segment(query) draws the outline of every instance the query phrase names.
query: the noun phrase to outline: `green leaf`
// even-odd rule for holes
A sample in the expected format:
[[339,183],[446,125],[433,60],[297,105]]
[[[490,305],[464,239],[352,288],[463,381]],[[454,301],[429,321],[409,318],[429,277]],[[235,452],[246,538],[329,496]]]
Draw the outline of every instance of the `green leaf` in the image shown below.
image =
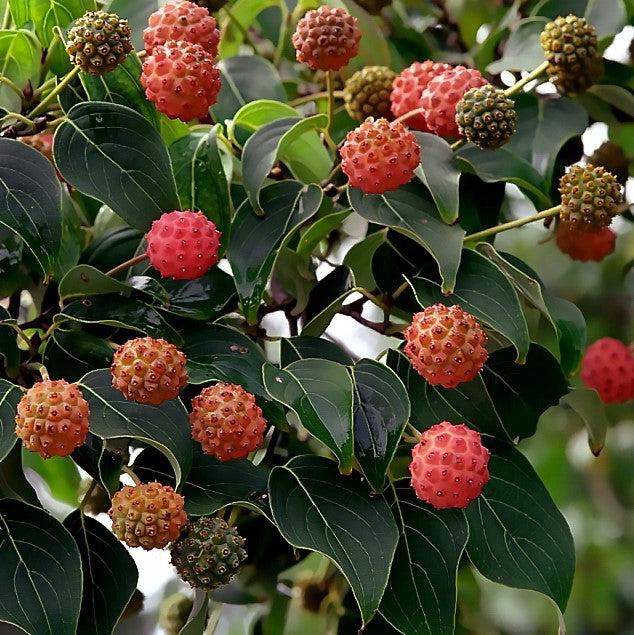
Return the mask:
[[75,540],[79,549],[84,574],[83,585],[82,604],[78,627],[78,632],[87,635],[110,635],[133,594],[138,580],[138,573],[134,560],[120,542],[100,523],[76,510],[66,517],[63,524]]
[[96,370],[85,375],[79,383],[81,389],[90,406],[91,414],[91,431],[102,439],[131,438],[143,441],[155,448],[167,457],[174,471],[177,484],[187,477],[192,463],[192,454],[190,428],[186,409],[179,399],[167,401],[158,406],[144,405],[126,400],[121,392],[112,387],[112,380],[109,370]]
[[428,188],[437,207],[439,214],[445,223],[452,224],[457,220],[459,213],[459,187],[460,173],[454,152],[446,141],[439,137],[428,133],[415,132],[421,151],[421,162],[416,171],[417,176]]
[[159,8],[160,0],[134,0],[134,3],[129,0],[112,0],[109,6],[108,10],[128,19],[131,28],[134,47],[138,50],[143,50],[144,46],[143,37],[143,30],[148,26],[148,19],[151,14]]
[[397,375],[388,367],[370,359],[361,359],[351,368],[354,385],[354,435],[355,455],[371,487],[376,491],[381,491],[384,486],[385,476],[399,444],[404,429],[410,417],[410,404],[408,395],[404,386]]
[[55,499],[73,507],[77,506],[79,489],[81,478],[76,465],[70,457],[52,457],[44,460],[39,454],[31,452],[24,447],[22,461],[24,467],[32,470],[41,477]]
[[207,217],[213,221],[222,233],[223,252],[228,241],[231,222],[232,206],[229,194],[229,188],[219,153],[217,138],[218,127],[214,127],[208,132],[193,132],[172,144],[169,149],[181,207],[179,208],[204,212]]
[[263,367],[263,380],[267,391],[273,398],[291,408],[297,415],[305,428],[332,451],[338,459],[342,473],[351,473],[354,458],[353,423],[353,386],[350,375],[346,367],[331,361],[322,359],[303,359],[292,363],[283,370],[268,364]]
[[318,337],[322,335],[343,305],[347,297],[353,292],[351,271],[345,266],[338,266],[316,284],[310,295],[308,304],[305,311],[306,321],[302,328],[302,335]]
[[421,184],[413,182],[394,191],[381,195],[363,195],[358,189],[349,189],[350,201],[356,212],[368,221],[390,227],[416,241],[431,254],[438,264],[443,283],[442,288],[443,292],[451,292],[455,284],[465,232],[458,225],[449,227],[442,221],[426,188]]
[[305,186],[296,181],[284,181],[269,185],[260,192],[260,204],[265,216],[257,216],[251,203],[246,200],[239,208],[233,223],[228,253],[229,260],[245,316],[250,324],[257,322],[257,311],[280,249],[286,244],[298,227],[316,213],[322,201],[322,190],[315,186]]
[[268,99],[282,102],[286,102],[286,94],[277,70],[269,61],[259,56],[249,55],[245,56],[237,56],[220,60],[217,65],[221,75],[221,88],[217,102],[211,109],[215,121],[221,123],[231,119],[245,104],[262,99]]
[[295,304],[289,313],[293,316],[299,316],[303,313],[307,306],[310,294],[317,282],[315,264],[310,256],[301,254],[287,247],[281,247],[274,267],[272,280],[289,296],[289,300],[295,299]]
[[[17,334],[12,325],[0,323],[0,357],[4,358],[4,366],[9,377],[15,377],[19,374],[20,358],[20,350],[17,343]],[[11,317],[3,306],[0,310],[0,319],[4,320],[5,316]]]
[[3,584],[0,593],[0,621],[14,625],[28,633],[40,635],[75,635],[80,611],[82,588],[82,574],[80,556],[74,540],[63,526],[45,511],[19,501],[9,499],[0,501],[0,532],[3,538],[0,544],[0,579],[13,582]]
[[532,17],[521,20],[512,32],[505,45],[503,57],[487,66],[486,71],[494,76],[506,70],[511,71],[531,71],[544,61],[544,53],[540,43],[540,35],[549,19],[542,17]]
[[634,97],[631,92],[624,88],[619,86],[600,84],[595,84],[588,89],[588,92],[621,111],[630,117],[634,117]]
[[69,183],[85,194],[103,201],[133,227],[146,232],[152,223],[164,212],[180,209],[169,158],[164,142],[148,121],[136,111],[121,105],[103,102],[89,102],[76,105],[69,111],[67,120],[57,129],[54,147],[55,159],[58,169]]
[[366,289],[376,289],[378,285],[372,273],[372,263],[374,255],[378,248],[382,246],[387,240],[387,229],[371,233],[365,238],[351,247],[344,257],[343,264],[350,268],[353,274],[356,285]]
[[199,635],[204,632],[207,624],[210,598],[208,593],[205,592],[199,607],[192,609],[193,616],[191,614],[188,621],[181,629],[177,635]]
[[199,444],[195,444],[192,467],[183,488],[187,513],[193,516],[202,516],[214,514],[219,510],[229,506],[238,504],[269,516],[270,511],[266,497],[268,473],[264,468],[255,466],[250,460],[238,460],[223,462],[203,453]]
[[455,626],[457,569],[468,539],[468,528],[464,515],[458,510],[436,510],[416,498],[408,480],[400,480],[393,484],[393,499],[391,506],[400,534],[399,540],[388,584],[379,609],[387,621],[401,632],[419,635],[453,635]]
[[352,213],[351,208],[325,215],[317,220],[302,234],[296,249],[297,253],[301,256],[306,257],[310,257],[321,241],[326,237],[334,230],[340,227],[344,220]]
[[281,365],[283,368],[300,359],[313,358],[329,360],[344,365],[352,365],[353,361],[351,357],[334,343],[318,337],[308,336],[303,335],[298,337],[287,338],[281,339]]
[[59,286],[59,293],[61,301],[66,301],[78,297],[86,297],[96,295],[124,292],[129,292],[131,287],[89,265],[80,264],[69,271],[61,280]]
[[[291,169],[296,165],[292,158],[296,142],[305,134],[327,126],[327,116],[320,114],[308,118],[290,117],[274,121],[262,127],[250,137],[243,148],[242,159],[243,184],[253,208],[260,211],[260,193],[264,182],[275,162],[279,159],[288,164]],[[327,174],[313,172],[307,164],[306,169],[296,174],[297,178],[310,183],[319,183]]]
[[0,463],[0,499],[11,499],[25,502],[38,507],[41,506],[40,502],[34,489],[25,476],[22,461],[22,441],[16,441],[12,449],[4,457]]
[[600,39],[618,33],[627,22],[626,12],[623,0],[544,0],[536,5],[532,12],[533,14],[547,17],[553,19],[559,16],[564,16],[570,13],[585,17],[589,23],[595,27]]
[[447,296],[442,294],[438,281],[423,271],[410,280],[418,301],[424,307],[439,303],[447,305],[457,304],[482,321],[489,327],[506,337],[517,349],[517,363],[524,363],[530,344],[530,338],[526,321],[517,292],[504,273],[492,262],[478,253],[464,249],[453,294]]
[[238,143],[238,136],[240,132],[245,132],[249,136],[263,126],[273,121],[289,117],[296,117],[300,116],[299,110],[285,103],[269,99],[258,99],[243,105],[235,114],[229,125],[228,133],[231,140]]
[[398,539],[397,527],[383,496],[371,496],[368,488],[356,476],[344,477],[338,474],[334,463],[321,457],[311,456],[298,456],[282,467],[273,468],[269,481],[269,488],[271,507],[276,524],[285,539],[295,547],[309,549],[328,556],[338,567],[349,582],[360,609],[363,623],[367,623],[377,610],[386,586]]
[[0,223],[7,226],[21,237],[32,252],[45,275],[50,274],[61,243],[61,192],[60,183],[50,162],[40,153],[23,143],[13,140],[0,138],[0,199],[4,202],[0,209]]
[[[25,30],[0,30],[0,75],[12,81],[19,89],[23,89],[29,81],[35,88],[39,83],[41,52],[41,48],[33,33]],[[0,83],[0,107],[11,112],[22,112],[22,99],[8,86]]]
[[223,26],[222,37],[219,49],[219,55],[224,58],[230,57],[238,54],[241,44],[244,42],[245,34],[254,23],[258,15],[267,8],[272,7],[279,6],[281,0],[237,0],[231,8],[231,19],[227,18]]
[[563,614],[571,589],[575,563],[574,545],[568,524],[553,502],[544,486],[526,458],[518,450],[503,444],[492,444],[489,468],[491,479],[481,494],[465,511],[469,526],[468,556],[480,573],[489,579],[508,586],[535,590],[551,598]]
[[120,487],[120,478],[122,469],[127,452],[127,439],[112,441],[108,444],[95,434],[89,432],[85,443],[72,453],[72,458],[76,464],[89,474],[95,480],[112,496]]
[[599,456],[604,446],[609,423],[606,414],[605,404],[601,400],[597,392],[592,389],[577,389],[563,396],[560,400],[560,406],[577,417],[587,429],[588,433],[588,441],[590,449],[593,455]]

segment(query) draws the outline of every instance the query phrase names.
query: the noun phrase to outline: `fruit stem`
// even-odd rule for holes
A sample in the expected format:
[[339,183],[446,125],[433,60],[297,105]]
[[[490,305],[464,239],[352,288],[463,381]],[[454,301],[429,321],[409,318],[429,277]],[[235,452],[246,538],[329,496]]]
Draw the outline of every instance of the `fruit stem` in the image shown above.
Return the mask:
[[43,381],[49,381],[50,377],[48,372],[46,368],[43,364],[35,362],[27,364],[27,369],[34,370],[39,373]]
[[420,115],[424,115],[427,109],[421,108],[417,108],[406,113],[395,119],[394,119],[392,123],[401,123],[406,120],[415,116]]
[[140,479],[130,467],[126,465],[122,466],[122,472],[129,476],[134,482],[136,486],[141,484],[141,480]]
[[544,61],[544,62],[532,71],[526,76],[504,91],[504,93],[507,97],[515,94],[519,92],[525,85],[534,80],[538,78],[541,74],[545,72],[548,67],[549,63],[548,61]]
[[97,481],[93,479],[88,489],[82,498],[79,507],[80,511],[83,515],[85,506],[87,503],[89,498],[93,492],[97,485]]
[[22,329],[19,325],[9,323],[8,326],[12,327],[15,331],[18,337],[23,340],[24,343],[27,344],[29,352],[35,351],[33,345],[30,339]]
[[[314,93],[300,97],[299,97],[289,102],[290,107],[294,107],[322,99],[328,98],[329,94],[326,90],[321,92]],[[343,98],[343,91],[334,91],[334,95],[335,99],[339,99]]]
[[409,281],[406,280],[406,281],[401,284],[391,295],[392,300],[395,300],[406,291],[409,286]]
[[22,91],[13,81],[6,77],[0,75],[0,84],[4,84],[7,86],[22,100],[24,99],[24,95]]
[[333,180],[342,169],[341,163],[338,163],[331,171],[324,181],[320,185],[324,186],[332,182]]
[[489,236],[514,228],[522,226],[526,224],[558,215],[561,209],[561,205],[557,205],[557,206],[547,209],[538,213],[495,226],[470,235],[465,236],[464,242],[474,241],[478,241]]
[[234,506],[231,512],[228,520],[227,523],[229,526],[234,526],[241,512],[241,508]]
[[227,17],[229,22],[233,23],[249,46],[253,49],[254,54],[259,54],[258,49],[249,32],[227,6],[224,6],[221,10]]
[[115,267],[106,273],[105,275],[110,277],[114,276],[122,271],[126,269],[142,262],[148,258],[147,252],[134,257]]
[[35,129],[35,125],[32,120],[18,113],[9,112],[0,119],[0,126],[2,126],[8,121],[15,119],[19,121],[23,124],[31,128]]
[[47,96],[31,113],[29,113],[32,118],[46,111],[47,108],[56,98],[70,83],[80,72],[80,66],[75,66],[51,92]]
[[37,98],[50,88],[54,86],[56,79],[55,77],[51,77],[39,86],[33,93],[33,98]]
[[335,107],[334,84],[333,74],[331,70],[326,71],[326,81],[328,100],[327,114],[328,120],[327,126],[326,130],[329,136],[332,127],[334,111]]
[[454,151],[458,150],[461,147],[466,143],[466,139],[462,138],[452,144],[451,145],[451,149]]
[[386,313],[390,314],[390,308],[383,302],[371,293],[365,289],[361,287],[355,287],[350,290],[351,294],[356,292],[362,295],[378,307],[382,309]]
[[274,66],[278,66],[282,57],[286,40],[290,29],[291,16],[288,10],[285,0],[278,0],[278,5],[281,12],[281,20],[278,40],[273,62]]

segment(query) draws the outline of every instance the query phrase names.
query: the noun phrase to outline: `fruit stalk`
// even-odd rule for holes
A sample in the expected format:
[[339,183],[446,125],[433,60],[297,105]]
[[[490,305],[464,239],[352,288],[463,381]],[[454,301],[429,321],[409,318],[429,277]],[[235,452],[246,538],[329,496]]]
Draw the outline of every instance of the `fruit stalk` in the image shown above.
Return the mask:
[[128,268],[140,263],[147,259],[148,257],[147,253],[143,253],[132,258],[106,272],[106,276],[112,277]]
[[31,118],[32,118],[46,111],[47,108],[70,83],[79,73],[81,69],[79,66],[75,66],[47,96],[30,114]]
[[530,82],[536,79],[545,72],[548,67],[549,63],[548,61],[545,61],[532,71],[525,77],[517,82],[512,86],[505,90],[504,93],[507,97],[516,94],[526,85]]

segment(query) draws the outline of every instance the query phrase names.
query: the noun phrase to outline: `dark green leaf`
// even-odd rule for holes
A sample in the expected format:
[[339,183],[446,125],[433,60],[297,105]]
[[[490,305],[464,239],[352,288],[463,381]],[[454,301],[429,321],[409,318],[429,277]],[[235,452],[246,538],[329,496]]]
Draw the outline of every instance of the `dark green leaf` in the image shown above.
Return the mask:
[[69,271],[61,280],[59,286],[59,293],[61,301],[66,301],[72,298],[123,292],[130,292],[129,286],[89,265],[80,264]]
[[144,46],[143,37],[143,30],[147,27],[150,14],[157,10],[160,4],[159,0],[136,0],[132,3],[128,0],[112,0],[109,6],[109,11],[114,12],[124,18],[128,19],[130,24],[134,46],[138,50],[143,50]]
[[84,444],[73,452],[72,457],[75,463],[85,471],[94,479],[110,494],[114,494],[120,487],[120,477],[125,458],[128,450],[127,439],[111,440],[108,445],[98,436],[90,432]]
[[80,611],[82,588],[82,574],[80,556],[74,540],[61,523],[42,510],[19,501],[7,499],[0,501],[0,530],[2,537],[0,544],[0,579],[5,581],[0,590],[0,621],[12,624],[29,633],[40,635],[75,635]]
[[378,285],[372,273],[372,265],[373,257],[378,248],[386,242],[387,234],[387,230],[384,229],[368,235],[366,238],[352,246],[346,254],[344,258],[343,264],[350,268],[353,274],[356,285],[366,289],[376,289]]
[[340,227],[343,222],[351,213],[351,209],[342,210],[323,216],[316,221],[302,234],[296,250],[301,256],[309,257],[322,240],[326,237],[334,230]]
[[0,499],[12,499],[22,501],[39,507],[40,503],[35,491],[25,476],[22,461],[22,441],[16,441],[12,449],[4,457],[0,464]]
[[64,520],[64,525],[76,541],[82,561],[83,583],[82,605],[77,632],[87,635],[111,635],[113,630],[136,588],[138,573],[134,561],[122,544],[100,523],[76,510]]
[[308,336],[303,336],[282,339],[281,344],[281,366],[284,368],[296,360],[310,358],[325,359],[345,365],[353,365],[353,360],[349,355],[334,343],[318,337]]
[[[20,356],[20,350],[17,343],[17,335],[16,331],[12,325],[0,323],[0,357],[4,358],[4,366],[9,377],[15,377],[19,374]],[[11,318],[8,312],[4,307],[0,307],[0,320],[4,321]]]
[[577,389],[563,396],[560,401],[560,406],[572,413],[579,419],[580,419],[587,429],[588,433],[588,441],[591,452],[596,456],[600,454],[604,446],[609,423],[606,414],[605,404],[601,400],[597,392],[591,389]]

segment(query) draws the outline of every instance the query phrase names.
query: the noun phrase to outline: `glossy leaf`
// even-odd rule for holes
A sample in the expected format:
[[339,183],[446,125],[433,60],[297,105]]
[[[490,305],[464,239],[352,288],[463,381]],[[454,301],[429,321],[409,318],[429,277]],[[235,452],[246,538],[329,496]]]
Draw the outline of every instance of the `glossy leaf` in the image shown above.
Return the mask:
[[11,499],[21,501],[37,507],[41,506],[37,494],[25,476],[22,460],[22,441],[15,441],[13,448],[4,457],[0,463],[0,499]]
[[491,453],[489,468],[491,478],[481,494],[465,511],[469,526],[468,556],[480,573],[489,579],[508,586],[535,590],[550,597],[563,614],[570,593],[575,563],[574,545],[568,524],[553,502],[544,486],[526,458],[515,448],[501,444],[490,445]]
[[11,584],[3,584],[0,593],[0,621],[15,625],[26,632],[41,635],[75,635],[80,611],[82,588],[82,573],[79,551],[72,537],[63,525],[43,510],[19,501],[6,499],[0,501],[0,527],[3,539],[0,543],[0,578],[6,582],[10,580]]
[[81,478],[76,465],[70,457],[52,457],[44,460],[38,453],[30,452],[23,446],[22,464],[24,468],[32,471],[40,477],[53,498],[75,508],[78,501]]
[[331,450],[338,459],[342,473],[348,473],[352,470],[354,449],[353,440],[353,387],[349,372],[344,366],[328,360],[320,359],[303,359],[292,363],[283,370],[278,369],[271,365],[265,365],[263,369],[264,386],[271,397],[291,408],[297,415],[305,428]]
[[106,443],[101,437],[89,432],[85,443],[74,451],[72,455],[73,461],[94,479],[110,494],[114,494],[120,487],[120,479],[122,468],[127,457],[128,449],[128,440],[124,438],[111,440]]
[[4,202],[0,209],[0,224],[5,225],[20,236],[32,252],[45,275],[50,273],[58,253],[61,240],[61,190],[59,181],[51,164],[43,155],[27,145],[11,139],[0,138],[0,199]]
[[61,301],[66,301],[73,298],[122,292],[130,292],[130,287],[117,279],[107,275],[95,268],[88,265],[80,264],[69,271],[60,282],[59,287],[59,293]]
[[560,406],[576,416],[583,424],[587,428],[588,434],[588,444],[593,455],[598,456],[604,447],[609,423],[607,418],[605,405],[601,400],[597,392],[591,389],[576,389],[563,396],[560,401]]
[[[23,89],[29,81],[35,86],[38,85],[40,68],[41,48],[34,34],[26,30],[6,30],[0,30],[0,75],[12,81],[18,88]],[[22,107],[21,98],[8,86],[0,83],[0,107],[10,112],[20,112]]]
[[23,394],[22,390],[18,386],[0,378],[0,462],[4,459],[14,446],[16,441],[15,426],[15,418],[17,406]]
[[169,459],[178,483],[186,477],[192,465],[192,454],[189,425],[187,412],[180,399],[167,401],[159,406],[143,405],[125,399],[121,392],[112,387],[112,380],[109,370],[96,370],[87,374],[78,383],[91,408],[91,431],[103,439],[112,439],[129,437],[143,441],[156,448]]
[[300,359],[313,358],[329,360],[344,365],[352,365],[353,361],[349,355],[334,343],[328,340],[316,337],[301,335],[303,336],[282,339],[281,344],[281,364],[283,368]]
[[120,541],[98,521],[76,510],[64,520],[64,526],[75,539],[82,560],[83,582],[82,604],[78,627],[78,632],[88,635],[110,635],[133,594],[138,580],[138,572],[134,561]]
[[56,164],[66,181],[85,194],[103,201],[133,227],[146,232],[153,221],[164,212],[180,208],[169,158],[164,142],[148,121],[137,112],[125,106],[103,102],[89,102],[76,105],[71,109],[65,122],[57,129],[54,147]]
[[397,527],[383,496],[371,496],[368,488],[356,476],[342,477],[337,473],[336,464],[324,458],[312,456],[300,456],[291,460],[286,466],[273,468],[269,482],[271,507],[276,524],[285,539],[296,547],[309,549],[327,555],[342,572],[350,584],[360,610],[363,623],[367,623],[377,610],[386,586],[398,538]]

